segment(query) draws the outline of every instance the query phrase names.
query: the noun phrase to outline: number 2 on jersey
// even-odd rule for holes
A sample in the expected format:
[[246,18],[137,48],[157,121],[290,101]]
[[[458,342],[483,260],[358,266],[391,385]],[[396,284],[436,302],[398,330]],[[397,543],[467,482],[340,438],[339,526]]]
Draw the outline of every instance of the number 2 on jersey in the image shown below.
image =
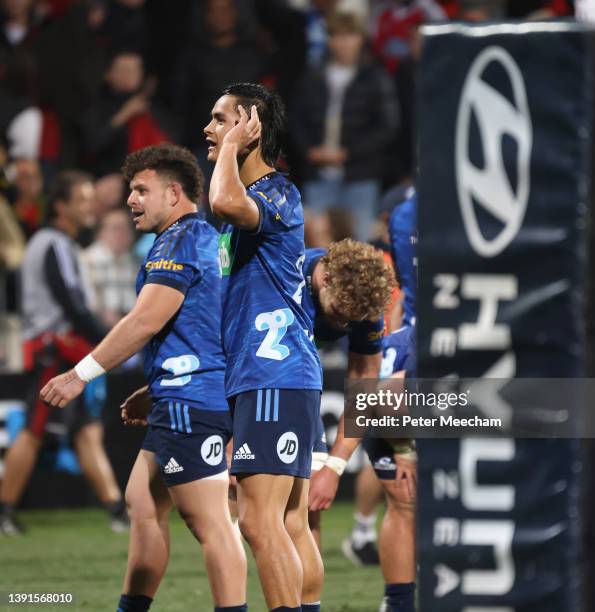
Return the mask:
[[267,331],[267,334],[256,352],[256,356],[280,361],[284,359],[291,353],[287,346],[280,344],[280,342],[286,333],[288,326],[294,322],[295,318],[293,313],[289,308],[274,310],[276,311],[261,313],[255,318],[255,326],[258,331]]

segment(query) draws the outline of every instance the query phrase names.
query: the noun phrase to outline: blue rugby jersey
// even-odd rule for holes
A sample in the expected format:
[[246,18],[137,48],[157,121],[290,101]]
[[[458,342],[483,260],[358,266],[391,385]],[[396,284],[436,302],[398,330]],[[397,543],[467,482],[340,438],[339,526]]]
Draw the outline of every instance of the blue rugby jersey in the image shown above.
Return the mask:
[[219,253],[223,278],[223,303],[222,326],[223,343],[226,359],[226,395],[230,397],[246,391],[266,388],[321,389],[321,368],[312,334],[312,323],[302,307],[302,294],[305,282],[302,271],[304,257],[303,213],[300,194],[292,183],[281,174],[274,172],[262,177],[247,188],[247,193],[256,203],[260,212],[259,227],[253,232],[243,231],[229,224],[223,225],[219,238]]
[[[224,391],[224,378],[225,362],[221,340],[221,308],[220,291],[221,281],[217,249],[218,233],[194,213],[183,216],[157,236],[138,274],[136,288],[138,295],[145,284],[154,283],[173,287],[184,294],[185,298],[179,311],[147,344],[144,350],[144,367],[150,394],[155,402],[168,401],[173,407],[175,418],[177,406],[183,412],[188,413],[188,407],[219,411],[228,409]],[[165,426],[169,425],[168,415],[162,415],[166,420]]]
[[417,275],[417,194],[412,187],[408,192],[406,200],[395,207],[390,217],[389,228],[392,255],[396,265],[401,283],[401,287],[404,292],[404,306],[403,325],[415,325],[416,315]]
[[342,329],[334,328],[326,321],[318,300],[314,295],[312,285],[312,277],[314,269],[321,257],[326,253],[326,249],[307,249],[303,269],[306,282],[306,290],[303,297],[303,304],[304,308],[314,324],[314,336],[317,342],[327,342],[334,341],[348,334],[349,344],[349,351],[360,354],[376,354],[382,352],[382,342],[384,327],[384,321],[383,317],[376,321],[362,321],[350,322],[348,326]]
[[380,372],[380,378],[388,378],[393,374],[402,370],[406,370],[408,377],[416,377],[416,333],[415,327],[408,325],[402,327],[383,338],[383,357]]

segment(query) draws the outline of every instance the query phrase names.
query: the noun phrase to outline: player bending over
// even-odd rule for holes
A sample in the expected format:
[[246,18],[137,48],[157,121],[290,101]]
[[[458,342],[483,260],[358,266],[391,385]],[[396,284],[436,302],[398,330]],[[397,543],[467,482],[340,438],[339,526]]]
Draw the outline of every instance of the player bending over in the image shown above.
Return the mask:
[[[381,364],[384,326],[383,314],[396,283],[393,269],[385,260],[381,252],[368,244],[347,239],[330,245],[329,249],[307,249],[303,268],[306,285],[303,302],[304,307],[314,322],[314,335],[318,345],[347,336],[349,343],[347,379],[378,378]],[[314,472],[312,483],[313,488],[320,471],[326,464],[328,453],[322,421],[320,419],[313,459],[312,468]],[[354,551],[350,551],[362,563],[361,559],[378,562],[377,551],[367,539]],[[317,509],[309,515],[311,528],[319,542],[320,522],[320,513]],[[327,468],[332,470],[336,465],[332,459]],[[372,504],[376,503],[378,492],[374,494]]]
[[[224,394],[224,358],[221,343],[220,281],[216,230],[198,218],[197,206],[204,180],[193,155],[183,148],[167,144],[141,150],[128,156],[122,171],[132,190],[128,202],[137,230],[158,234],[137,276],[137,301],[131,312],[118,323],[102,342],[70,371],[51,380],[41,391],[42,400],[59,408],[81,393],[87,382],[122,363],[143,347],[148,394],[152,403],[147,434],[132,471],[125,493],[131,520],[128,564],[117,612],[148,611],[166,569],[169,553],[168,513],[173,503],[202,548],[216,612],[245,612],[246,561],[243,549],[232,524],[228,508],[228,476],[224,448],[231,434],[231,422]],[[144,418],[143,403],[147,395],[141,391],[125,402],[125,418],[136,420]]]

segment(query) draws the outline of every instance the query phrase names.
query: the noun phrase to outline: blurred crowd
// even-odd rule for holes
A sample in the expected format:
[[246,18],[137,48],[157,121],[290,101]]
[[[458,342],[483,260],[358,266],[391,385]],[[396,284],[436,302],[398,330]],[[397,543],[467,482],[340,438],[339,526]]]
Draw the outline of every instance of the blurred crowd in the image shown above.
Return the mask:
[[107,327],[113,325],[134,304],[134,278],[147,241],[137,241],[125,205],[127,190],[118,172],[127,153],[167,140],[190,147],[209,178],[203,129],[209,119],[211,107],[225,84],[244,81],[260,82],[279,91],[287,104],[289,124],[282,164],[301,188],[306,215],[307,246],[326,246],[330,241],[349,236],[368,241],[386,242],[386,220],[400,191],[393,187],[412,183],[415,165],[415,79],[421,52],[420,25],[447,20],[486,21],[505,18],[544,19],[573,14],[572,0],[0,0],[0,313],[19,313],[19,272],[28,239],[46,223],[47,194],[60,172],[73,169],[87,173],[93,186],[92,202],[81,237],[81,262],[92,308]]

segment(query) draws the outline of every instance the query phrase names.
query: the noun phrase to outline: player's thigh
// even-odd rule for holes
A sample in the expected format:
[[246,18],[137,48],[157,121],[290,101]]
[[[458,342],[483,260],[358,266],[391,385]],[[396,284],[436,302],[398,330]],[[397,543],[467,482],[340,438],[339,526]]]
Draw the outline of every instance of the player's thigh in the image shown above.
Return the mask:
[[228,524],[231,520],[228,502],[229,478],[226,471],[218,475],[170,487],[169,492],[174,504],[182,518],[200,539],[204,539],[211,532],[216,532],[217,525]]
[[237,490],[238,514],[241,531],[247,539],[261,535],[271,528],[278,528],[283,525],[285,514],[296,478],[286,475],[258,474],[239,475]]
[[125,492],[125,499],[132,517],[142,519],[156,517],[170,510],[172,503],[167,488],[159,473],[159,466],[153,452],[141,448],[134,465]]

